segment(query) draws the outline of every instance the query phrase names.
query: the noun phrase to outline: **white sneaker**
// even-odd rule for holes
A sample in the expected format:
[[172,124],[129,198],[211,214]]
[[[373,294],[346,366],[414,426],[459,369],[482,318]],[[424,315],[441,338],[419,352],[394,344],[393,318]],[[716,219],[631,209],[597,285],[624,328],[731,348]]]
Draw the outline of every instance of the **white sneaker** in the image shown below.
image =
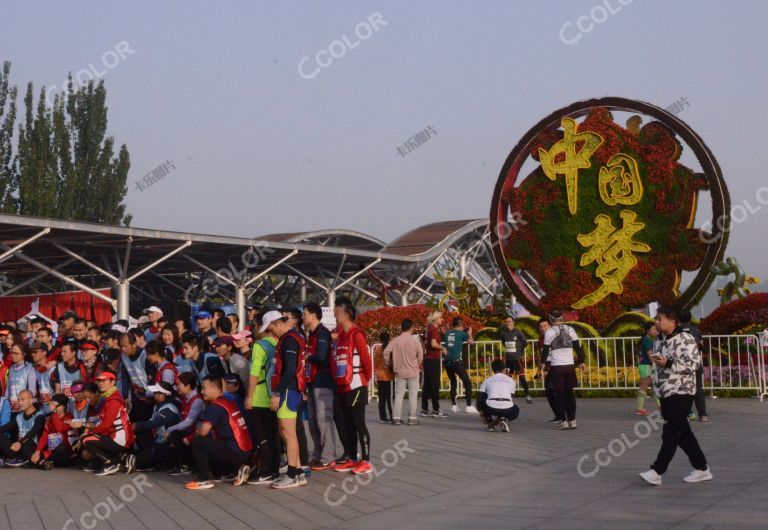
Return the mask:
[[472,405],[468,405],[465,409],[465,413],[472,414],[476,414],[478,413],[477,409],[473,406]]
[[662,478],[654,469],[650,469],[647,471],[639,473],[639,476],[647,482],[652,485],[659,486],[662,484]]
[[702,471],[694,469],[690,474],[683,478],[683,481],[690,483],[712,480],[713,476],[708,468]]
[[457,405],[452,405],[451,410],[452,413],[457,413],[459,410]]

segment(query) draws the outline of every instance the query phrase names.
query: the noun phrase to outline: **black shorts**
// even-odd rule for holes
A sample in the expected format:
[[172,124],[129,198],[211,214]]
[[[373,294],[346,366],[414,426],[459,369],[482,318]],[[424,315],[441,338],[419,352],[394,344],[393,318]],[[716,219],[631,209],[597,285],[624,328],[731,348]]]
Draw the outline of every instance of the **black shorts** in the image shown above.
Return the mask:
[[505,363],[506,367],[510,374],[517,375],[524,375],[525,372],[522,359],[514,360],[507,358]]

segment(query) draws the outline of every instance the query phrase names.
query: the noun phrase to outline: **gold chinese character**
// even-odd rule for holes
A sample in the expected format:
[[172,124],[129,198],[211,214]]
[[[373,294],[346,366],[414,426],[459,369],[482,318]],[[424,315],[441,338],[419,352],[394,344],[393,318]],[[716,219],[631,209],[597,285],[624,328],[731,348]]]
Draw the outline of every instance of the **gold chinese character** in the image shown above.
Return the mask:
[[[561,124],[564,131],[564,138],[556,143],[549,151],[539,147],[539,158],[541,166],[546,176],[554,181],[557,175],[561,174],[565,176],[569,210],[572,215],[576,213],[578,204],[577,187],[578,170],[592,167],[590,158],[594,152],[602,143],[603,139],[599,134],[592,132],[577,132],[578,125],[572,118],[563,118]],[[555,161],[558,156],[563,157],[559,162]]]
[[641,199],[643,192],[643,188],[637,163],[631,156],[622,153],[618,153],[609,159],[606,166],[600,168],[599,175],[599,190],[601,199],[610,207],[617,204],[630,205],[637,204]]
[[646,244],[634,241],[632,237],[644,228],[645,224],[636,220],[636,214],[628,210],[622,210],[620,214],[623,224],[622,229],[616,229],[607,215],[601,214],[597,215],[594,220],[597,227],[592,233],[578,235],[577,240],[585,248],[592,247],[581,256],[580,266],[585,266],[593,262],[597,263],[596,276],[603,282],[602,286],[592,293],[585,296],[572,306],[576,309],[581,309],[595,304],[610,294],[619,294],[623,292],[622,282],[638,262],[632,252],[648,252],[652,249]]

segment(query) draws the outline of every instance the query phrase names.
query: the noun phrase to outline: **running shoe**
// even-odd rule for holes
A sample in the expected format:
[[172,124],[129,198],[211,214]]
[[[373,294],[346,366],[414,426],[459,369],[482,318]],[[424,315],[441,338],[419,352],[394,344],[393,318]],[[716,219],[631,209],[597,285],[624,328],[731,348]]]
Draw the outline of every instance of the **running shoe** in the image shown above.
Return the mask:
[[410,418],[409,418],[407,422],[407,425],[412,426],[419,425],[420,422],[414,417]]
[[334,469],[336,465],[336,461],[330,461],[332,462],[325,463],[321,461],[317,461],[314,465],[309,466],[314,471],[323,471],[330,470]]
[[569,429],[575,429],[577,428],[577,424],[576,420],[571,420],[569,423]]
[[700,421],[703,422],[708,422],[710,421],[708,415],[703,415],[700,417]]
[[101,470],[95,473],[95,476],[104,476],[111,475],[117,473],[120,469],[120,465],[118,464],[114,464],[112,465],[106,466]]
[[530,395],[528,394],[526,394],[525,399],[527,404],[533,404],[533,401]]
[[695,412],[690,412],[688,416],[688,420],[691,421],[695,421],[697,418],[697,416]]
[[500,422],[500,424],[502,432],[510,432],[509,424],[507,420],[505,419]]
[[495,429],[495,427],[493,423],[489,423],[491,424],[488,424],[487,429],[488,432],[493,432]]
[[311,476],[311,470],[310,466],[302,466],[298,468],[299,473],[303,474],[306,478],[307,477]]
[[380,419],[379,422],[380,424],[384,424],[391,423],[391,420],[385,419]]
[[192,482],[185,483],[185,488],[189,490],[203,490],[210,489],[214,487],[214,483],[211,481],[196,481]]
[[270,487],[277,489],[285,489],[299,487],[307,484],[307,481],[304,475],[299,474],[295,478],[291,478],[286,475],[283,475],[272,483]]
[[28,464],[29,461],[27,459],[17,458],[13,458],[15,459],[5,460],[4,465],[6,467],[22,467]]
[[247,484],[252,485],[270,485],[280,477],[273,475],[264,475],[262,476],[253,476],[248,478]]
[[430,415],[430,413],[426,410],[421,410],[420,415],[422,417],[429,417]]
[[398,426],[402,424],[402,421],[399,419],[393,419],[391,423],[392,423],[392,425]]
[[438,410],[439,411],[433,411],[430,415],[430,417],[435,418],[443,419],[448,417],[448,415],[443,412]]
[[123,464],[126,475],[132,473],[136,468],[136,459],[135,455],[131,454],[126,454],[123,458]]
[[645,416],[650,414],[650,413],[647,409],[641,408],[643,409],[637,409],[635,412],[636,416],[637,415]]
[[704,470],[700,470],[694,469],[690,474],[683,478],[683,481],[690,483],[712,480],[713,476],[708,468]]
[[559,424],[556,428],[559,430],[567,430],[571,428],[569,422],[564,420],[562,422],[561,420]]
[[459,411],[459,409],[457,405],[452,405],[451,410],[452,413],[458,413]]
[[647,471],[639,473],[640,477],[647,482],[652,485],[659,486],[662,484],[662,478],[654,469],[650,469]]
[[360,464],[356,461],[350,459],[343,463],[337,463],[334,470],[338,472],[344,472],[351,471]]
[[233,486],[240,486],[246,482],[249,476],[250,468],[248,465],[244,464],[239,467],[235,478],[233,482]]
[[477,409],[473,406],[472,405],[468,405],[465,409],[465,413],[470,414],[476,414],[478,413]]
[[356,475],[367,474],[372,473],[373,469],[372,465],[366,461],[361,461],[358,466],[352,469],[352,473]]
[[559,418],[556,417],[548,421],[548,423],[553,424],[558,424],[562,422],[563,421]]
[[40,463],[40,468],[44,470],[49,471],[53,469],[54,467],[54,463],[49,460],[45,460]]
[[170,471],[168,473],[169,476],[182,476],[191,474],[191,470],[189,466],[187,465],[182,465],[176,467]]

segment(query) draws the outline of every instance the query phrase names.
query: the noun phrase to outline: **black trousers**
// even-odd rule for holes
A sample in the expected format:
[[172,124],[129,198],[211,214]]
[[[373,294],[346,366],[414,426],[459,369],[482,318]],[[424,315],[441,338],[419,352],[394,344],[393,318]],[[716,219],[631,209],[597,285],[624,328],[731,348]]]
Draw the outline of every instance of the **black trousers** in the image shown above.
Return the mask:
[[10,447],[16,442],[3,435],[0,435],[0,450],[6,458],[22,458],[28,460],[35,451],[37,445],[33,440],[28,440],[22,444],[20,449],[17,451],[12,451]]
[[136,454],[136,466],[138,470],[153,468],[160,470],[167,470],[173,467],[174,460],[172,456],[175,451],[167,442],[162,444],[154,444],[150,447],[139,450]]
[[694,397],[690,395],[674,395],[666,398],[661,398],[661,412],[665,421],[662,434],[662,445],[655,461],[651,467],[660,475],[666,472],[668,466],[675,454],[678,446],[686,453],[692,466],[696,469],[704,471],[707,467],[707,462],[695,436],[692,431],[687,417],[691,409]]
[[256,407],[245,411],[246,422],[253,441],[258,459],[258,476],[272,476],[278,473],[280,456],[278,440],[278,421],[275,413],[268,408]]
[[461,380],[465,389],[465,397],[466,405],[470,406],[472,402],[472,383],[462,362],[460,361],[456,363],[446,363],[444,366],[445,370],[450,382],[450,394],[452,405],[456,405],[457,387],[458,387],[457,378]]
[[563,420],[564,418],[560,415],[560,411],[558,409],[556,401],[556,392],[555,392],[551,377],[551,373],[547,373],[547,375],[544,379],[545,395],[547,399],[549,405],[553,413],[557,419]]
[[440,411],[439,397],[439,393],[441,373],[441,363],[440,359],[425,359],[423,362],[423,375],[424,377],[422,389],[422,411],[429,411],[429,402],[431,399],[433,411]]
[[124,454],[130,449],[117,443],[108,436],[96,435],[88,435],[83,442],[84,449],[89,452],[98,463],[106,467],[118,463]]
[[506,419],[513,422],[519,415],[519,408],[516,404],[512,407],[504,409],[499,409],[489,406],[486,401],[481,408],[481,414],[488,424],[489,423],[498,419]]
[[393,381],[377,381],[378,401],[378,405],[380,420],[385,421],[389,421],[392,419]]
[[575,420],[576,408],[576,403],[574,389],[578,383],[574,365],[564,365],[562,366],[552,366],[549,374],[551,384],[555,393],[556,416],[562,420],[569,421]]
[[696,409],[700,418],[702,416],[707,416],[705,395],[704,391],[703,378],[703,366],[700,366],[696,373],[696,393],[694,399]]
[[367,387],[360,387],[341,395],[344,417],[344,422],[347,429],[346,435],[343,441],[345,445],[345,452],[351,459],[356,459],[358,442],[360,446],[362,460],[369,461],[370,447],[370,437],[365,420],[365,410],[368,399],[368,394]]
[[167,459],[170,467],[175,467],[185,465],[189,466],[193,464],[193,458],[191,445],[188,445],[182,440],[192,432],[178,430],[170,433],[168,436],[167,440],[171,448],[171,452]]
[[250,453],[234,449],[225,441],[213,439],[212,433],[206,436],[196,436],[192,445],[193,456],[198,474],[198,481],[206,481],[211,479],[211,463],[220,464],[224,464],[228,466],[238,466],[247,462],[250,456]]
[[44,460],[51,461],[54,465],[54,467],[59,468],[71,466],[75,461],[75,455],[70,447],[62,443],[52,451],[48,455]]

